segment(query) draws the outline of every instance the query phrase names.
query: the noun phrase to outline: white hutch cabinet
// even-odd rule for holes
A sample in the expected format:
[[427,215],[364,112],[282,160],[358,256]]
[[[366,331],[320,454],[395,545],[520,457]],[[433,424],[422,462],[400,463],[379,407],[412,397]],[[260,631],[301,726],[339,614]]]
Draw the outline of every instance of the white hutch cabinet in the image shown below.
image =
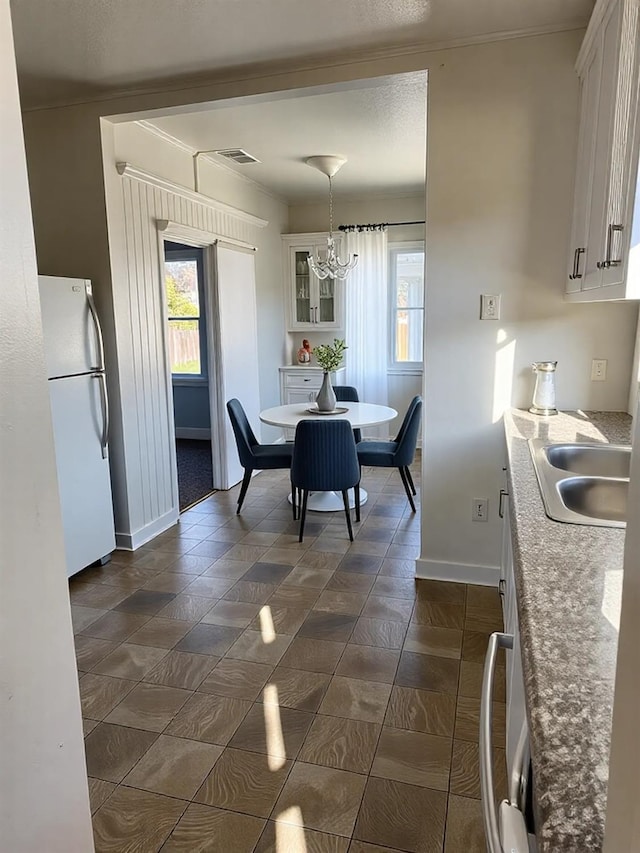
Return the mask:
[[[307,233],[283,235],[283,266],[285,277],[287,316],[287,331],[302,331],[343,329],[344,325],[344,298],[343,283],[330,278],[320,280],[310,271],[307,259],[313,253],[326,251],[327,233]],[[336,237],[336,247],[340,249],[340,238]]]

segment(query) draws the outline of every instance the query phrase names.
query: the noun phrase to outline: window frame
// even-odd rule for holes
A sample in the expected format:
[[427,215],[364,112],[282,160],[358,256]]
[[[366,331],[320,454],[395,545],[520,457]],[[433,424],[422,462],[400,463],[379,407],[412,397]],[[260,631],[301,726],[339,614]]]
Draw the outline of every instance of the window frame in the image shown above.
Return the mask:
[[[422,375],[424,367],[424,360],[407,362],[397,361],[395,356],[396,352],[396,317],[398,310],[397,304],[396,271],[396,264],[395,259],[398,254],[409,252],[423,252],[423,289],[425,285],[426,255],[424,240],[415,240],[411,241],[388,242],[388,296],[387,300],[388,308],[388,374]],[[424,351],[425,323],[425,312],[426,294],[423,290],[423,307],[411,309],[422,311],[423,345]]]
[[[175,243],[165,240],[164,245],[164,263],[176,261],[195,261],[197,269],[199,306],[200,310],[199,317],[171,317],[168,310],[166,284],[163,287],[163,297],[168,329],[172,320],[183,320],[198,321],[200,355],[200,373],[181,373],[173,372],[169,363],[170,374],[173,384],[178,385],[208,384],[207,353],[206,305],[204,265],[204,250],[200,247],[190,247],[183,244],[178,247]],[[163,283],[166,282],[166,267],[164,270]]]

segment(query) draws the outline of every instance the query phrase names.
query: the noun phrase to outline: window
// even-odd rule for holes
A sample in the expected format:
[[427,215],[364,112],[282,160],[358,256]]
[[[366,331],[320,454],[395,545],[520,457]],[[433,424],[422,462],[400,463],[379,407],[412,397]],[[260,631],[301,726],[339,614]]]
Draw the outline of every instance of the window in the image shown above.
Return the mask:
[[390,265],[389,285],[390,301],[390,369],[406,370],[418,372],[422,370],[423,354],[424,292],[424,263],[425,257],[423,244],[403,244],[390,247],[389,253]]
[[165,286],[168,322],[168,345],[171,371],[174,376],[191,377],[204,377],[206,373],[206,337],[204,311],[204,279],[201,249],[165,243]]

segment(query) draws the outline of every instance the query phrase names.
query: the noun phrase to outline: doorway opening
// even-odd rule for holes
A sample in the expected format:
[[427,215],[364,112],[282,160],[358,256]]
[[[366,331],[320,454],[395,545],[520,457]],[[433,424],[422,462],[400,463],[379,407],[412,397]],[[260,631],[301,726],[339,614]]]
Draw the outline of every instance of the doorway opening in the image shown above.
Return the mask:
[[206,323],[206,292],[203,248],[165,241],[164,247],[168,358],[171,371],[176,449],[179,508],[181,513],[214,492],[212,462],[207,330]]

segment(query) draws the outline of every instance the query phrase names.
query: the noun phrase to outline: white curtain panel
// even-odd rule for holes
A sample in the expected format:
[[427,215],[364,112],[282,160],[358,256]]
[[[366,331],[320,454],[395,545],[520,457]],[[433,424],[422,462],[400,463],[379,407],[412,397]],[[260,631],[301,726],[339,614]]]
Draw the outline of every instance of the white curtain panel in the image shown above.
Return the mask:
[[[358,254],[357,265],[344,282],[346,322],[345,326],[347,350],[346,357],[346,384],[356,386],[361,402],[388,405],[388,295],[387,290],[388,268],[387,235],[384,231],[369,232],[347,232],[344,244],[344,254]],[[388,437],[388,426],[365,430],[365,437]]]

